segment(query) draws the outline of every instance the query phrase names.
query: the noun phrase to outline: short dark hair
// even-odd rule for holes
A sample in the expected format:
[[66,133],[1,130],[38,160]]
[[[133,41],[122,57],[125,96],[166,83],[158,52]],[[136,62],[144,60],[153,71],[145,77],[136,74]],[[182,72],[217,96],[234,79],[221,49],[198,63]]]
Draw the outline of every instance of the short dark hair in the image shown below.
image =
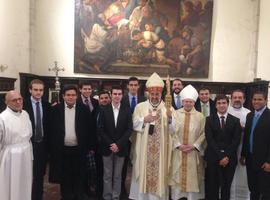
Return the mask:
[[205,86],[201,86],[198,91],[198,93],[203,90],[208,90],[211,94],[211,92],[210,88]]
[[265,92],[261,90],[258,90],[254,91],[254,92],[252,96],[252,99],[256,93],[257,94],[263,95],[264,99],[266,100],[267,99],[267,95],[266,92]]
[[243,90],[239,89],[236,89],[232,91],[231,94],[231,98],[235,92],[239,92],[242,93],[244,98],[245,98],[245,94]]
[[99,97],[104,94],[108,94],[109,98],[110,96],[110,92],[107,90],[101,90],[98,94]]
[[175,78],[172,82],[172,83],[176,81],[179,81],[183,84],[182,80],[179,78]]
[[74,90],[76,93],[77,95],[78,93],[78,89],[77,85],[71,84],[67,84],[66,86],[65,84],[62,90],[62,94],[65,95],[66,91],[70,90]]
[[43,81],[39,79],[33,79],[29,84],[28,88],[31,89],[32,89],[33,84],[43,84],[41,85],[45,86]]
[[78,86],[79,84],[79,89],[83,89],[81,88],[86,85],[90,85],[92,88],[92,85],[90,81],[84,80],[79,81],[79,82]]
[[135,81],[139,82],[139,79],[136,77],[133,76],[128,79],[128,85],[131,81]]
[[113,86],[112,87],[111,92],[112,94],[113,90],[121,90],[123,94],[123,90],[121,86],[119,85],[115,85]]
[[226,101],[229,105],[229,98],[224,94],[218,94],[215,99],[215,106],[217,102],[217,101],[222,100],[226,100]]

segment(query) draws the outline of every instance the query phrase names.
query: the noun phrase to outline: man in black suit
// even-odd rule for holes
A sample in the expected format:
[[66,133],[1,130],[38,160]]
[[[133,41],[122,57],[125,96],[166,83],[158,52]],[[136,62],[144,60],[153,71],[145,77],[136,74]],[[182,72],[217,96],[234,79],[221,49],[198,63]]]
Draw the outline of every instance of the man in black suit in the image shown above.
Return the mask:
[[[128,87],[128,94],[124,96],[123,95],[122,103],[128,105],[126,106],[130,107],[132,113],[133,113],[136,105],[146,100],[146,98],[145,97],[138,94],[139,86],[139,79],[136,77],[130,77],[128,80],[127,89]],[[128,143],[129,147],[128,150],[128,154],[125,158],[124,164],[123,166],[122,175],[121,190],[123,195],[128,195],[126,190],[125,183],[127,175],[128,164],[130,159],[129,158],[131,147],[131,142],[129,139]]]
[[267,98],[266,94],[260,91],[256,91],[253,95],[252,99],[252,103],[254,110],[247,115],[246,121],[246,125],[244,131],[244,136],[241,157],[241,163],[246,165],[247,170],[248,184],[250,192],[250,200],[269,200],[270,198],[270,110],[266,107],[267,102]]
[[[92,136],[93,139],[95,143],[95,148],[87,154],[87,164],[88,168],[87,170],[87,174],[84,178],[84,186],[86,191],[89,195],[94,192],[95,188],[96,189],[96,193],[98,193],[96,186],[96,182],[97,180],[96,176],[95,159],[95,153],[97,150],[97,143],[96,126],[95,126],[93,131],[91,132]],[[92,90],[93,90],[91,82],[87,81],[80,81],[79,83],[79,87],[80,95],[77,100],[79,103],[83,103],[88,108],[91,113],[93,119],[96,120],[97,111],[99,106],[98,104],[98,100],[94,99],[92,96]],[[95,123],[94,121],[94,125],[96,125],[96,121]]]
[[[102,149],[98,148],[97,149],[95,152],[96,170],[97,175],[96,178],[96,189],[97,197],[98,199],[102,199],[103,189],[103,164],[101,150]],[[103,90],[99,92],[99,98],[98,103],[99,101],[99,106],[96,113],[97,117],[96,115],[97,124],[98,124],[99,118],[99,116],[102,108],[103,109],[106,105],[110,104],[111,100],[109,91],[105,90]],[[97,134],[97,140],[99,144],[100,142],[100,138]]]
[[205,174],[206,182],[206,200],[215,200],[219,199],[219,188],[221,188],[221,200],[230,200],[230,189],[238,159],[237,158],[237,149],[240,142],[241,134],[241,127],[239,119],[229,114],[228,114],[227,110],[229,105],[229,100],[227,96],[223,95],[218,95],[215,100],[216,108],[218,112],[206,118],[205,132],[206,140],[208,145],[205,154],[207,165]]
[[86,81],[80,81],[79,83],[79,87],[80,95],[77,100],[79,103],[83,103],[83,104],[87,105],[93,116],[95,115],[96,109],[97,109],[99,104],[98,105],[98,100],[94,99],[91,95],[92,95],[92,89],[93,91],[92,84],[90,82]]
[[177,78],[173,80],[172,85],[172,105],[175,110],[182,108],[182,101],[180,97],[180,93],[183,88],[183,85],[181,79]]
[[31,138],[32,143],[33,147],[33,154],[34,158],[33,163],[33,174],[32,195],[32,200],[41,200],[43,195],[43,183],[44,177],[46,170],[46,165],[48,157],[48,142],[49,126],[48,121],[49,113],[51,108],[50,104],[42,99],[44,92],[44,82],[38,79],[35,79],[30,82],[29,87],[29,91],[31,95],[29,98],[25,99],[23,109],[27,111],[29,115],[31,121],[33,134]]
[[214,101],[211,99],[210,98],[210,89],[205,87],[201,87],[198,92],[199,94],[199,100],[198,98],[195,104],[195,109],[200,112],[206,117],[210,115],[211,114],[216,113],[216,110]]
[[86,173],[86,156],[89,151],[93,149],[93,140],[90,138],[93,125],[92,124],[93,120],[89,111],[84,104],[76,103],[78,92],[77,86],[72,85],[66,85],[63,89],[63,102],[53,107],[51,118],[51,134],[49,138],[50,152],[50,168],[49,181],[55,183],[60,183],[61,195],[63,200],[83,200],[87,198],[84,192],[82,180]]
[[101,151],[103,158],[104,170],[103,183],[103,199],[105,200],[120,199],[121,187],[121,176],[124,160],[127,155],[128,151],[128,141],[133,129],[132,120],[132,116],[130,108],[121,102],[123,94],[122,89],[116,86],[112,88],[112,103],[104,107],[101,111],[99,117],[98,133],[101,139],[100,144]]

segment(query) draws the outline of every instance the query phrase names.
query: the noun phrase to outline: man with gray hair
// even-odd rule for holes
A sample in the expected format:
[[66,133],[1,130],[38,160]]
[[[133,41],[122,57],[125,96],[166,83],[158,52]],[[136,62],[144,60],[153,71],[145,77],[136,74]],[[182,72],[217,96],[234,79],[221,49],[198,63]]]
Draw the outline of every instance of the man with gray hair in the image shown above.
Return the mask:
[[7,107],[0,115],[0,188],[1,200],[14,200],[31,199],[32,177],[32,162],[33,154],[30,139],[32,135],[32,128],[28,113],[22,109],[23,105],[23,99],[19,92],[12,90],[7,93],[5,99]]

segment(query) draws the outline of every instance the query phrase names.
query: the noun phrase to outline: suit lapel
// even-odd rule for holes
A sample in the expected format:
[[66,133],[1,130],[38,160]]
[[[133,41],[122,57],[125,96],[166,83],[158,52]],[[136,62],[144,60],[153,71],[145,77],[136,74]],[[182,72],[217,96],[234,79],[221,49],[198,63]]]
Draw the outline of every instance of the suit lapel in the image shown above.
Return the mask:
[[[266,113],[267,108],[266,108],[261,115],[258,120],[254,128],[254,131],[256,131],[257,127],[260,126],[261,123],[263,123],[263,121],[267,112]],[[252,121],[255,113],[255,112],[252,114]]]
[[28,105],[27,105],[29,108],[29,116],[32,123],[33,129],[34,131],[35,129],[35,124],[34,113],[31,99],[30,98],[27,102]]
[[109,112],[108,112],[110,116],[109,115],[109,119],[114,119],[112,120],[111,121],[111,125],[114,129],[115,127],[115,122],[113,110],[112,105],[112,103],[109,107],[108,105]]
[[62,103],[60,109],[60,116],[59,123],[61,126],[61,128],[64,134],[65,134],[65,105],[66,104]]
[[116,129],[118,127],[120,123],[123,110],[122,108],[122,104],[121,103],[119,110],[118,116],[116,124]]

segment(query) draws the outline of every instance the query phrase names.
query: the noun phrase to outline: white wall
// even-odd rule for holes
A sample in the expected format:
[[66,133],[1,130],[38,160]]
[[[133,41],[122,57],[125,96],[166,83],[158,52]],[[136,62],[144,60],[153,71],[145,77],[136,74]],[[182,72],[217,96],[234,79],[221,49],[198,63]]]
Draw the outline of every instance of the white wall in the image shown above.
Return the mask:
[[[4,72],[0,72],[0,76],[5,77],[17,78],[18,81],[19,77],[19,72],[29,72],[29,9],[29,0],[0,0],[0,25],[1,29],[0,34],[0,64],[9,66]],[[16,87],[18,87],[19,83],[17,80]]]
[[[48,67],[53,67],[55,59],[61,66],[65,67],[65,72],[60,72],[60,76],[86,76],[93,77],[93,75],[74,74],[73,69],[74,27],[74,0],[60,0],[56,1],[50,0],[8,0],[0,0],[0,26],[6,28],[1,28],[0,35],[0,64],[5,64],[10,67],[0,76],[13,77],[18,78],[18,72],[28,72],[40,75],[49,75],[54,76],[54,73],[48,71]],[[210,70],[209,81],[234,81],[241,82],[252,81],[255,76],[256,59],[257,7],[259,0],[214,0],[214,13],[212,43],[212,53]],[[269,52],[267,48],[270,40],[267,36],[270,31],[269,20],[267,13],[270,7],[270,0],[262,0],[259,42],[259,50],[257,76],[264,78],[270,70],[267,68],[265,60],[267,59]],[[107,77],[105,76],[100,76],[94,75],[95,77]]]
[[[209,80],[218,81],[235,81],[239,82],[252,81],[254,77],[253,73],[255,64],[255,47],[257,22],[256,18],[257,4],[258,0],[216,0],[214,3],[214,16],[212,42],[212,53]],[[41,0],[36,2],[36,15],[34,49],[35,58],[33,64],[32,73],[46,75],[53,75],[53,73],[48,71],[48,67],[53,66],[53,62],[57,60],[60,66],[65,67],[66,71],[59,74],[62,76],[86,76],[73,73],[74,18],[74,0],[60,0],[56,1],[50,0]]]
[[257,21],[256,16],[258,1],[256,0],[216,0],[214,6],[214,14],[212,44],[212,76],[209,80],[218,81],[230,81],[241,82],[252,81],[254,77],[254,67],[256,62],[255,57],[256,37]]
[[[269,15],[270,5],[270,1],[268,0],[261,0],[260,13],[259,33],[258,42],[258,56],[257,71],[256,78],[260,78],[264,80],[270,81],[270,69],[269,65],[270,51],[270,19]],[[268,94],[268,101],[270,104],[270,96]],[[270,94],[270,92],[270,87],[268,93]]]

